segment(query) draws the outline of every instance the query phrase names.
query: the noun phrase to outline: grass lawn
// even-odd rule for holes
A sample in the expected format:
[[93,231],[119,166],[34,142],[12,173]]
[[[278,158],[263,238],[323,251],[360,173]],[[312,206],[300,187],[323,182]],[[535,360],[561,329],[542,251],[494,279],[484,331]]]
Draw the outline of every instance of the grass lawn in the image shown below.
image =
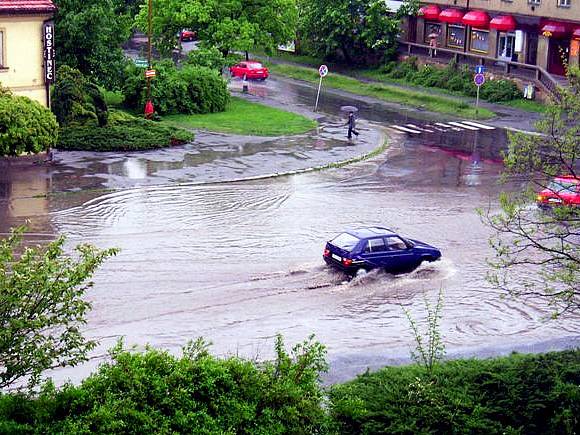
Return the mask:
[[278,136],[304,133],[316,127],[317,122],[306,117],[279,109],[248,101],[241,98],[233,97],[225,112],[199,115],[168,115],[163,117],[165,122],[181,127],[207,130],[234,134],[264,136]]
[[[374,97],[385,101],[397,103],[412,107],[424,109],[430,111],[454,115],[469,118],[486,119],[495,116],[494,112],[483,108],[479,108],[479,116],[475,115],[475,108],[467,103],[437,95],[429,94],[425,92],[411,91],[384,84],[376,84],[364,83],[353,78],[338,74],[329,74],[324,81],[326,87],[340,89],[357,94]],[[271,70],[275,73],[293,78],[315,83],[319,80],[318,71],[314,69],[287,65],[272,65]]]
[[498,103],[500,104],[515,108],[522,110],[531,112],[544,113],[547,111],[548,107],[547,105],[533,100],[518,99],[513,101]]

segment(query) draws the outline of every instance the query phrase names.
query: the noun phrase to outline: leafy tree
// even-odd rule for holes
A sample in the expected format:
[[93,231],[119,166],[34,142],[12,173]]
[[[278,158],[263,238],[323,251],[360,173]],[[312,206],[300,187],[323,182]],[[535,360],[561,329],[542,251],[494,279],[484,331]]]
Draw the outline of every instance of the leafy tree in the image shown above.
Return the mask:
[[110,88],[117,88],[122,82],[122,72],[127,61],[120,46],[129,38],[132,23],[132,19],[127,11],[124,0],[56,0],[57,10],[55,17],[56,36],[58,43],[58,60],[60,64],[64,64],[79,70],[85,75],[101,84]]
[[302,46],[315,54],[323,57],[332,58],[354,64],[376,63],[394,55],[396,47],[401,18],[406,14],[413,12],[417,7],[416,2],[405,2],[401,8],[395,13],[390,12],[384,0],[299,0],[299,12],[298,31]]
[[60,125],[64,126],[74,122],[82,122],[88,119],[96,119],[98,123],[99,127],[104,127],[108,121],[108,108],[104,98],[103,94],[96,84],[85,78],[79,70],[63,65],[58,69],[56,81],[53,92],[52,109]]
[[47,150],[55,145],[58,137],[58,124],[53,114],[46,108],[39,103],[23,96],[14,96],[8,91],[0,87],[0,156],[5,155],[15,156],[24,153],[36,153]]
[[74,365],[86,359],[87,352],[94,347],[95,343],[84,338],[79,327],[86,322],[86,314],[92,306],[82,298],[92,284],[87,281],[101,263],[108,257],[115,254],[115,250],[100,251],[90,245],[81,245],[76,248],[79,258],[74,259],[64,254],[64,236],[43,247],[24,247],[22,241],[23,227],[12,231],[8,238],[0,241],[0,389],[10,385],[20,378],[28,378],[30,387],[37,384],[43,371],[52,367]]
[[[225,56],[231,51],[247,51],[257,47],[272,50],[279,45],[294,39],[297,20],[296,0],[193,0],[186,2],[175,0],[153,0],[153,34],[156,48],[163,54],[167,55],[177,44],[179,31],[184,28],[191,28],[196,31],[200,40],[204,45],[218,48]],[[144,31],[147,29],[147,8],[142,8],[137,18],[137,26]]]
[[513,194],[503,193],[500,197],[501,210],[495,214],[490,211],[482,214],[485,222],[496,231],[490,242],[496,254],[491,263],[493,270],[489,278],[498,287],[515,296],[540,296],[551,304],[555,316],[567,310],[577,311],[580,307],[580,208],[558,207],[548,211],[542,211],[530,206],[538,191],[547,188],[554,176],[568,174],[579,177],[580,159],[580,74],[578,69],[571,68],[569,73],[570,89],[561,89],[561,99],[551,104],[542,121],[537,124],[540,135],[515,134],[511,136],[508,153],[505,158],[506,176],[510,179],[516,178],[525,182],[528,187],[521,192]]

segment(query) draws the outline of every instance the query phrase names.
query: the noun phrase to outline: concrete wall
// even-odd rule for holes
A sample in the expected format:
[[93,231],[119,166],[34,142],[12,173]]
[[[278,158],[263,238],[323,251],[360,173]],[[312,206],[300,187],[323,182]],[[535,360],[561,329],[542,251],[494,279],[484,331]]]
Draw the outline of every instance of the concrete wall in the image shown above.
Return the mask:
[[0,15],[0,28],[4,33],[4,53],[3,66],[0,70],[0,82],[2,86],[10,88],[14,94],[26,96],[46,105],[46,98],[44,81],[43,58],[43,37],[42,33],[43,23],[50,16],[16,16]]

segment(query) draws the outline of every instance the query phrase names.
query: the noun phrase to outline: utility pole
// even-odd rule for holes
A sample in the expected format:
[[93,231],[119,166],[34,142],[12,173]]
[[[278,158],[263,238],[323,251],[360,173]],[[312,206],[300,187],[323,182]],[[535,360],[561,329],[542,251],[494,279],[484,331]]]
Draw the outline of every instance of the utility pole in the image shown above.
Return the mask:
[[151,41],[152,35],[152,0],[148,0],[148,30],[147,34],[148,38],[148,69],[146,74],[147,84],[147,100],[145,108],[145,118],[152,118],[154,113],[154,108],[151,99],[151,84],[152,76],[150,72],[152,71],[152,45]]

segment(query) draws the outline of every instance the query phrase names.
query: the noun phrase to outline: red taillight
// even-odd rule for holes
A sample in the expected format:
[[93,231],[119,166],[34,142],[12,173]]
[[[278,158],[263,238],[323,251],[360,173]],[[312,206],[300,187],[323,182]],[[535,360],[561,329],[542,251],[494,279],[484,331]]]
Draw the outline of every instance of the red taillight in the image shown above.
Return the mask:
[[351,260],[353,259],[343,258],[342,262],[344,266],[351,266],[353,261]]
[[330,250],[328,249],[324,249],[323,256],[326,257],[330,256]]

